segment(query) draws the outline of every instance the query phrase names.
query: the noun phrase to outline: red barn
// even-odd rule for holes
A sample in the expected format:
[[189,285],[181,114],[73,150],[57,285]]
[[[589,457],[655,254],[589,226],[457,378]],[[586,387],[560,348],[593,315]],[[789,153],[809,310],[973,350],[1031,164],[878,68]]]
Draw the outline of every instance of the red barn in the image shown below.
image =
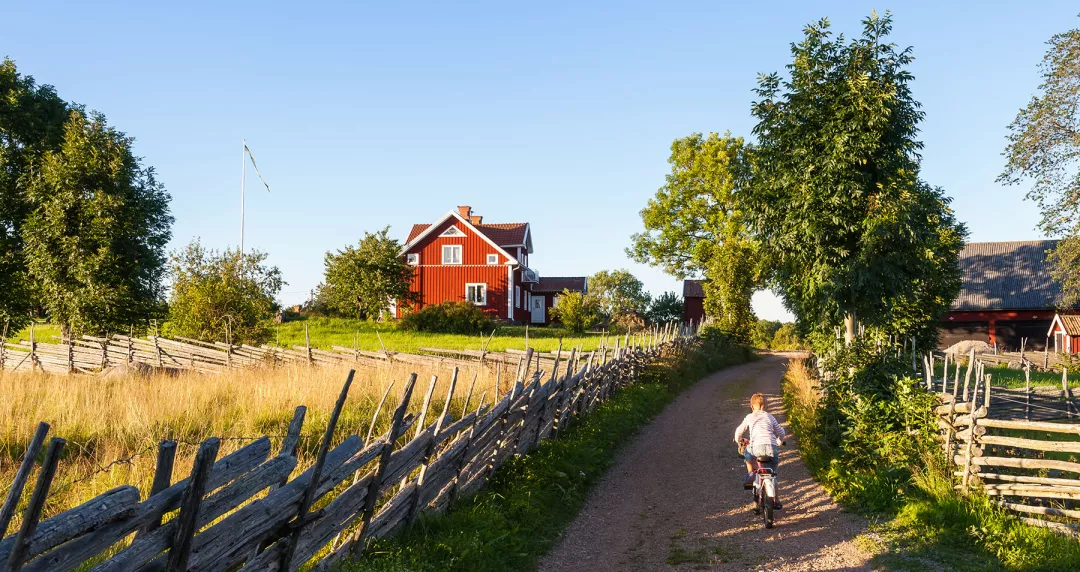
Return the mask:
[[986,341],[1002,350],[1019,350],[1022,338],[1027,338],[1026,349],[1041,352],[1048,342],[1047,333],[1051,326],[1062,291],[1061,284],[1051,278],[1046,258],[1047,252],[1056,246],[1057,240],[1030,241],[967,243],[961,252],[959,263],[963,276],[962,291],[939,326],[939,347],[947,347],[959,341],[971,339]]
[[[538,274],[528,267],[528,259],[533,250],[529,223],[483,223],[483,217],[473,214],[470,206],[459,206],[457,210],[448,212],[432,224],[414,224],[402,252],[408,263],[417,267],[413,279],[413,290],[420,293],[419,307],[450,301],[470,301],[481,307],[494,318],[511,321],[531,320],[532,290],[539,279]],[[401,316],[402,308],[396,308],[397,316]]]
[[1050,342],[1055,353],[1063,353],[1076,354],[1080,353],[1080,316],[1076,315],[1068,315],[1056,314],[1053,320],[1048,335]]
[[684,302],[684,322],[701,323],[705,316],[704,305],[705,296],[702,285],[702,280],[689,280],[684,280],[683,298]]

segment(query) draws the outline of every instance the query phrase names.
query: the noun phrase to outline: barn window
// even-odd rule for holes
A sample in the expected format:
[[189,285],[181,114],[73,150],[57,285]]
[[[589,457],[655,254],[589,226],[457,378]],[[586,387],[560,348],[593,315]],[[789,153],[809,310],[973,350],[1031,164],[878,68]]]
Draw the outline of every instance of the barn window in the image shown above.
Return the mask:
[[462,245],[444,245],[442,248],[442,264],[462,264]]
[[487,264],[492,265],[498,264],[498,254],[488,254],[486,258]]
[[516,308],[520,308],[521,296],[521,290],[520,286],[515,286],[515,306]]
[[411,253],[407,255],[407,264],[412,265],[419,265],[419,253]]
[[486,284],[482,283],[466,283],[466,300],[480,306],[486,305]]

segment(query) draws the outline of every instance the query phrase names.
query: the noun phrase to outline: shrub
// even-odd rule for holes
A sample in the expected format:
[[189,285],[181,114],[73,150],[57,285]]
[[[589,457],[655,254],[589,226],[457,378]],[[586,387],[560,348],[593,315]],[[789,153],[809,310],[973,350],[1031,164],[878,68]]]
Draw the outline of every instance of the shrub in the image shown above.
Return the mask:
[[446,302],[438,304],[425,306],[419,310],[408,314],[400,320],[399,327],[404,330],[424,332],[460,334],[475,334],[495,328],[494,321],[479,307],[469,302]]
[[581,333],[597,324],[602,319],[601,304],[599,299],[594,295],[590,293],[573,292],[565,290],[558,296],[558,305],[552,308],[552,316],[558,319],[567,330],[573,333]]

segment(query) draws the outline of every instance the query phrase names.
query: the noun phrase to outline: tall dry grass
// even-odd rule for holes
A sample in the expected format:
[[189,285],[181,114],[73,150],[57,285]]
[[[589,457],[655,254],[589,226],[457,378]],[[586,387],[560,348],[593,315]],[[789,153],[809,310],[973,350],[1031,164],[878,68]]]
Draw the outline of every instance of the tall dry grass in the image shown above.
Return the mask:
[[[38,421],[50,423],[50,435],[68,440],[46,508],[46,516],[66,510],[118,485],[136,485],[146,496],[153,479],[157,443],[167,438],[178,442],[173,482],[188,476],[199,442],[211,436],[222,438],[219,458],[266,434],[274,447],[279,447],[297,405],[307,406],[296,472],[310,466],[349,368],[295,366],[263,370],[234,370],[221,375],[186,374],[176,377],[160,375],[107,378],[57,375],[0,373],[0,495],[7,492]],[[453,367],[439,369],[407,364],[382,364],[358,369],[335,433],[335,443],[354,433],[366,437],[379,398],[393,380],[394,386],[380,413],[374,434],[385,432],[410,372],[419,374],[410,410],[418,413],[432,375],[439,377],[430,409],[441,412]],[[496,397],[497,368],[479,365],[461,368],[450,413],[460,419],[469,385],[477,376],[471,410],[486,391],[488,404]],[[501,392],[506,390],[514,369],[503,367]],[[34,482],[32,478],[22,498],[25,503]]]

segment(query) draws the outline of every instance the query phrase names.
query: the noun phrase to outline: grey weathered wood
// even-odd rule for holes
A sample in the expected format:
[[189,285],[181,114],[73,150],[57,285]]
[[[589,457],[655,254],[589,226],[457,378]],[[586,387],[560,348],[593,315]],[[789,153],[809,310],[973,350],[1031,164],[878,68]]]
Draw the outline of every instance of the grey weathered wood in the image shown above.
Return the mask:
[[[307,516],[316,498],[316,493],[322,474],[324,464],[336,426],[355,375],[355,370],[350,370],[334,408],[324,434],[312,473],[311,481],[305,490],[297,514],[297,522],[302,522]],[[298,525],[294,530],[291,536],[286,540],[282,550],[282,568],[289,569],[301,529]]]
[[16,473],[3,505],[0,511],[0,539],[5,535],[15,512],[31,470],[44,442],[50,427],[46,422],[40,422],[27,448],[19,468]]
[[[189,479],[184,479],[158,494],[152,496],[137,506],[133,515],[113,522],[91,532],[87,533],[36,559],[23,568],[28,572],[68,570],[73,568],[108,548],[153,519],[178,508]],[[208,491],[222,486],[245,473],[266,459],[270,449],[269,439],[264,437],[225,457],[215,463],[209,480]]]
[[361,527],[355,531],[347,543],[349,552],[356,553],[363,548],[363,543],[375,510],[379,490],[392,454],[397,432],[403,420],[416,383],[417,376],[414,372],[409,377],[404,389],[402,398],[394,414],[388,433],[389,437],[384,444],[365,499],[365,504],[361,520]]
[[306,416],[306,406],[301,405],[295,408],[293,417],[288,427],[286,435],[283,440],[281,449],[279,455],[296,457],[303,424]]
[[186,572],[191,548],[197,526],[198,513],[202,499],[207,490],[207,486],[220,444],[220,440],[212,437],[201,444],[194,461],[192,471],[182,498],[173,537],[165,568],[169,572]]
[[[196,527],[201,528],[235,508],[261,491],[270,487],[289,475],[296,465],[295,456],[277,456],[206,498],[199,508]],[[174,519],[148,535],[135,541],[108,560],[94,568],[91,572],[119,572],[136,569],[140,565],[151,560],[168,548],[176,532],[178,519]],[[209,534],[217,534],[216,529],[210,529]]]
[[60,454],[66,442],[64,439],[54,437],[50,441],[35,487],[24,514],[20,529],[15,537],[4,568],[5,572],[16,572],[21,569],[30,552],[30,546],[33,538],[53,479],[55,475],[60,458]]
[[442,410],[433,429],[431,442],[424,452],[419,473],[416,482],[416,492],[411,502],[407,519],[410,522],[414,520],[420,509],[419,500],[420,494],[425,482],[426,475],[438,442],[438,438],[448,417],[449,410],[458,379],[459,369],[455,367],[452,374]]
[[[150,492],[150,497],[170,487],[176,451],[176,442],[166,440],[159,443],[158,452],[155,467],[155,472]],[[159,526],[161,521],[160,517],[151,521],[136,534],[136,538],[140,538],[151,532]]]
[[391,381],[382,395],[375,409],[369,429],[364,442],[370,443],[373,435],[380,412],[389,394],[395,383],[395,379]]

